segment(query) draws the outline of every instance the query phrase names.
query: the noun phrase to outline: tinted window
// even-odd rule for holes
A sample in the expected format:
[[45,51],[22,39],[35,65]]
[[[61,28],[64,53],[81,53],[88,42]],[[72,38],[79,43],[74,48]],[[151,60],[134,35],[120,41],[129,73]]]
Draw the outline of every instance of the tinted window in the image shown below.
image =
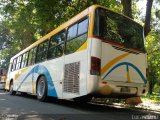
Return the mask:
[[65,36],[65,31],[63,31],[51,37],[49,46],[48,55],[48,59],[51,59],[62,56],[63,54]]
[[[80,22],[75,25],[71,26],[68,30],[67,40],[66,45],[66,54],[69,54],[74,52],[80,48],[84,43],[87,39],[88,23],[88,19],[86,19]],[[77,30],[71,30],[76,26],[77,26]],[[73,36],[74,34],[74,37],[70,37],[72,33]]]
[[78,24],[76,24],[72,26],[68,29],[68,32],[67,39],[71,39],[77,36],[77,32]]
[[46,41],[42,43],[38,46],[37,50],[38,48],[36,58],[36,62],[41,62],[46,60],[47,58],[48,44],[50,42]]
[[37,47],[35,47],[36,48],[33,48],[32,55],[32,59],[31,62],[32,60],[31,64],[34,64],[35,62],[36,57]]
[[33,65],[35,63],[36,53],[37,47],[34,48],[29,51],[28,66],[29,65]]
[[13,60],[12,67],[11,71],[17,70],[16,69],[17,58],[16,58]]
[[67,54],[69,54],[75,52],[77,49],[78,51],[78,47],[79,49],[81,45],[85,42],[87,38],[87,34],[84,34],[80,36],[75,38],[74,39],[67,42],[67,45],[66,50]]
[[103,9],[100,8],[96,10],[95,22],[94,31],[94,35],[100,36],[101,37],[107,40],[109,40],[115,42],[116,42],[130,48],[133,48],[138,49],[143,51],[145,50],[144,46],[143,35],[143,27],[138,24],[135,22],[123,16],[113,12]]
[[17,70],[21,68],[21,66],[22,56],[19,56],[17,60],[16,69]]
[[27,66],[28,53],[29,52],[27,52],[23,54],[22,61],[21,68],[23,68]]
[[78,24],[78,35],[80,35],[87,32],[88,30],[88,19],[87,19],[83,21]]

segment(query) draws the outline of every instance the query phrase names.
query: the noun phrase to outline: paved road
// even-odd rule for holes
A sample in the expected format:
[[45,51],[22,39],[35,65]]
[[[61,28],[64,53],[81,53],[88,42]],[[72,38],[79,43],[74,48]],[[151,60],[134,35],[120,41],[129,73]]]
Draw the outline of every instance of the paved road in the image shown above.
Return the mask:
[[[138,109],[119,108],[112,106],[107,106],[88,104],[81,104],[75,103],[72,101],[61,100],[55,101],[51,99],[46,102],[38,102],[34,96],[24,95],[26,96],[22,95],[11,96],[7,93],[2,91],[0,91],[0,120],[11,120],[15,118],[19,120],[118,120],[125,120],[134,119],[136,120],[141,117],[141,118],[152,117],[156,119],[160,119],[160,115],[157,113],[155,113]],[[11,119],[6,119],[9,118]]]

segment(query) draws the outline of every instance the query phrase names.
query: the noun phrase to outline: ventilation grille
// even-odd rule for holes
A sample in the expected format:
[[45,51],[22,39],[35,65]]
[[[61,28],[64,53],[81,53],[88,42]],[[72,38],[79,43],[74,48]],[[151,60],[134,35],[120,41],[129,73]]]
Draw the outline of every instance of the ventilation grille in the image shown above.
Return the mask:
[[65,66],[64,81],[63,86],[63,90],[64,92],[73,93],[79,93],[79,78],[80,66],[80,62],[76,62],[74,63],[66,64]]

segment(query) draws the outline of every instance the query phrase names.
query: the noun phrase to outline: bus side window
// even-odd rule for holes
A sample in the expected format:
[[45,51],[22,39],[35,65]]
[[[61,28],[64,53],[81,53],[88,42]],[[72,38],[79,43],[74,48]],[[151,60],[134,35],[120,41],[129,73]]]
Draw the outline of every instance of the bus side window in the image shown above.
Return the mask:
[[32,63],[32,54],[33,50],[32,48],[29,52],[28,65],[31,65]]
[[21,68],[22,55],[20,55],[17,60],[16,69],[17,70]]
[[31,63],[32,65],[35,64],[36,55],[37,49],[37,47],[35,47],[34,49],[33,47],[32,58]]
[[78,24],[78,35],[83,35],[81,34],[87,33],[88,29],[88,19],[86,19],[84,20]]
[[66,46],[66,54],[70,54],[73,53],[81,47],[87,39],[88,25],[88,19],[85,19],[76,24],[72,26],[68,29],[67,39]]
[[51,59],[59,57],[63,55],[64,47],[65,33],[64,29],[63,31],[62,31],[55,35],[51,37],[49,45],[48,54],[48,59]]
[[41,55],[42,56],[41,61],[45,61],[47,59],[47,55],[49,43],[49,40],[48,40],[44,42],[43,45],[43,49]]
[[29,52],[27,52],[23,54],[23,56],[21,68],[23,68],[27,66],[28,53]]
[[44,61],[47,59],[48,43],[49,43],[48,40],[44,42],[39,45],[37,49],[39,50],[37,50],[36,59],[36,63]]
[[14,71],[13,67],[13,63],[10,63],[10,70],[11,72]]
[[71,39],[77,36],[77,32],[78,24],[75,24],[68,29],[67,39]]
[[33,65],[35,63],[36,53],[37,47],[34,48],[29,51],[28,66],[29,65]]
[[36,60],[36,64],[37,63],[41,61],[41,57],[40,54],[42,47],[41,49],[42,45],[40,44],[37,48]]
[[58,45],[56,47],[56,57],[59,57],[63,55],[64,49],[64,45],[65,35],[65,31],[63,31],[56,36],[58,41]]
[[12,71],[16,70],[16,68],[17,58],[14,58],[12,65]]

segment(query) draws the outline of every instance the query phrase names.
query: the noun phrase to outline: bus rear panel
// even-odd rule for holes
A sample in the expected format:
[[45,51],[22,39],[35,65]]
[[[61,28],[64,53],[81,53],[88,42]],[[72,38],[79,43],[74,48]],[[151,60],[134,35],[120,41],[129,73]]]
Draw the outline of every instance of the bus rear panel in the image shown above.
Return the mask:
[[93,36],[90,43],[91,51],[90,62],[91,68],[90,72],[91,76],[90,85],[88,85],[89,91],[91,91],[97,95],[100,96],[123,97],[127,98],[128,97],[139,96],[145,94],[147,91],[146,69],[147,65],[146,58],[146,54],[144,46],[143,29],[140,25],[128,18],[108,10],[102,8],[98,8],[95,10],[95,14]]

